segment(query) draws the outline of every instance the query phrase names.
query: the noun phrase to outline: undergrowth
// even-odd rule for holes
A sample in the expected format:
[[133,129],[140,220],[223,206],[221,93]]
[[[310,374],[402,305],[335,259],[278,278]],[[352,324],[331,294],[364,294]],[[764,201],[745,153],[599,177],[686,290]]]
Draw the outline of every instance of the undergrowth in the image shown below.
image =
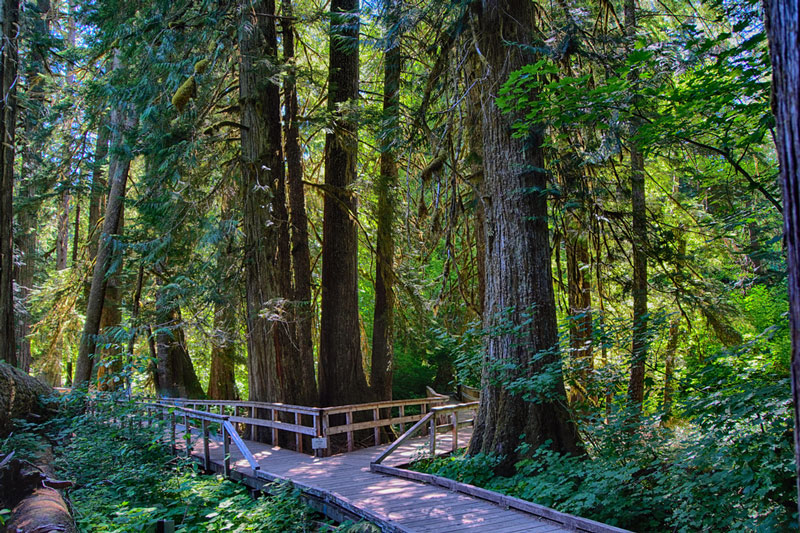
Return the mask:
[[[189,459],[173,457],[160,438],[165,433],[158,426],[141,428],[135,418],[121,427],[81,412],[78,407],[82,400],[65,399],[60,417],[50,422],[43,428],[54,443],[58,475],[75,483],[68,494],[73,514],[80,531],[108,533],[146,531],[158,520],[173,520],[176,532],[229,532],[298,533],[325,531],[373,531],[368,524],[345,524],[338,527],[326,521],[300,501],[300,492],[290,484],[276,485],[270,488],[270,494],[254,498],[247,487],[219,476],[202,474],[197,463]],[[27,442],[24,432],[17,432],[16,440],[22,444]]]

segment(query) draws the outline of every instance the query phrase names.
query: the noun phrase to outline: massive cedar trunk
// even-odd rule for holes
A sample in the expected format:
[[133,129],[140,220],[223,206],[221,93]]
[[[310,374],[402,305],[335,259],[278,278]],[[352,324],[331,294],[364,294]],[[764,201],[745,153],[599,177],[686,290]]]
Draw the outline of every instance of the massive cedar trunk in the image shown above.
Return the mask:
[[270,209],[276,187],[282,182],[283,166],[281,151],[280,103],[278,86],[271,81],[277,70],[276,60],[277,42],[275,29],[273,0],[260,0],[253,2],[248,0],[243,3],[240,43],[240,62],[241,143],[242,195],[244,218],[248,348],[249,396],[251,400],[266,401],[282,401],[282,391],[276,345],[276,327],[283,327],[282,305],[278,305],[279,279],[277,260],[278,234]]
[[[633,304],[633,330],[632,355],[628,395],[630,406],[637,412],[641,412],[644,395],[645,367],[648,343],[648,328],[647,305],[648,294],[646,245],[647,241],[647,220],[646,215],[644,158],[635,138],[636,123],[632,124],[633,135],[630,141],[632,214],[632,232],[633,278],[632,284]],[[626,36],[629,40],[635,38],[636,28],[635,0],[626,0],[624,8]],[[638,72],[632,70],[628,78],[635,85],[638,80]]]
[[[28,104],[23,122],[27,144],[22,147],[22,173],[19,191],[22,202],[17,214],[18,230],[15,237],[22,261],[17,270],[16,281],[17,286],[18,308],[23,310],[17,316],[17,356],[19,367],[26,371],[30,369],[32,359],[28,335],[30,331],[29,301],[34,279],[37,238],[37,215],[35,203],[36,187],[33,182],[34,171],[40,163],[42,150],[40,138],[43,119],[46,113],[45,106],[44,79],[40,74],[45,71],[45,51],[42,46],[32,46],[29,59],[26,63],[27,93]],[[49,32],[48,15],[50,8],[50,0],[37,0],[35,10],[31,10],[32,30],[37,36],[44,36]]]
[[394,256],[393,225],[395,207],[394,192],[398,177],[398,172],[394,146],[399,136],[399,90],[402,58],[397,24],[399,7],[398,0],[387,0],[385,8],[387,12],[385,35],[383,121],[381,135],[380,174],[376,183],[376,193],[378,197],[377,214],[377,234],[375,300],[373,327],[371,375],[370,383],[375,400],[392,400],[394,303],[393,280],[393,260]]
[[186,345],[180,309],[168,292],[161,289],[157,293],[156,308],[156,315],[158,323],[155,335],[157,367],[156,392],[161,397],[202,398],[204,394],[201,386],[193,367]]
[[1,0],[2,4],[0,24],[2,26],[3,44],[0,59],[0,88],[3,96],[0,100],[0,164],[0,340],[0,360],[16,366],[17,361],[15,337],[13,282],[13,202],[16,113],[17,70],[18,62],[19,4],[18,0]]
[[355,106],[358,98],[359,74],[359,26],[358,0],[331,0],[330,52],[328,89],[328,110],[334,120],[325,142],[325,191],[323,223],[322,280],[322,302],[320,332],[320,372],[319,381],[321,406],[358,403],[368,400],[369,394],[363,369],[359,325],[357,256],[358,252],[356,217],[357,203],[352,187],[356,179],[358,144],[358,126],[348,106]]
[[[486,240],[486,293],[484,305],[484,326],[487,330],[480,410],[470,448],[471,455],[480,452],[496,453],[505,457],[498,467],[499,474],[510,474],[519,456],[522,439],[533,450],[546,443],[554,450],[564,453],[580,453],[581,447],[576,428],[566,409],[566,394],[561,373],[555,303],[552,284],[546,191],[548,178],[543,170],[542,132],[535,129],[526,140],[512,138],[511,119],[500,112],[494,101],[500,87],[510,72],[533,60],[523,49],[505,43],[530,43],[534,29],[533,4],[526,0],[483,0],[478,18],[478,44],[486,59],[482,94],[485,228]],[[545,372],[552,373],[550,390],[509,391],[508,382],[532,378]],[[536,395],[535,401],[525,401],[525,392]]]
[[[294,286],[292,310],[297,350],[296,356],[297,360],[293,367],[297,374],[294,401],[303,405],[316,405],[318,401],[318,393],[315,376],[312,335],[311,266],[308,239],[308,225],[303,184],[303,171],[299,138],[297,89],[294,69],[290,70],[284,80],[284,135],[290,214],[292,270],[294,278]],[[294,59],[294,33],[292,4],[291,0],[282,0],[282,19],[284,59],[293,67]]]
[[[112,254],[111,237],[117,234],[121,217],[130,165],[129,150],[125,149],[125,130],[133,127],[126,118],[122,106],[116,106],[111,114],[112,135],[111,144],[114,148],[109,168],[110,188],[102,231],[99,237],[98,250],[93,272],[92,281],[87,302],[86,315],[73,382],[76,387],[86,387],[92,376],[93,358],[96,351],[96,340],[99,330],[106,288],[106,275],[111,264]],[[119,68],[117,59],[115,56],[115,68]]]
[[794,438],[797,474],[798,502],[800,507],[800,48],[797,43],[800,38],[800,3],[796,0],[765,0],[766,25],[770,44],[770,52],[773,68],[773,92],[772,107],[775,115],[777,129],[776,140],[784,197],[784,224],[788,269],[788,285],[792,342],[791,369],[792,396],[794,407]]

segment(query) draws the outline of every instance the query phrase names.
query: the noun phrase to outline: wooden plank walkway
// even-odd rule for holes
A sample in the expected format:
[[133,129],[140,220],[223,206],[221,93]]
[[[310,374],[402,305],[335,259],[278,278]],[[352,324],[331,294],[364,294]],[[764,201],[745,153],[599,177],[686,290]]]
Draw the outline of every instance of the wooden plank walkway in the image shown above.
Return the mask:
[[[340,506],[350,510],[350,514],[376,521],[385,531],[451,533],[463,531],[470,533],[488,532],[499,533],[557,533],[571,531],[529,514],[505,508],[487,501],[432,485],[371,472],[370,465],[389,445],[378,446],[323,458],[318,458],[258,442],[244,441],[259,463],[260,473],[254,472],[246,460],[235,446],[231,446],[231,467],[236,477],[254,487],[262,486],[265,480],[290,480],[304,491],[318,496],[331,494]],[[426,437],[411,440],[383,463],[389,466],[407,463],[422,454],[428,442]],[[218,435],[210,441],[210,456],[214,470],[222,471],[223,456],[221,439]],[[202,458],[203,442],[199,435],[192,431],[192,456]],[[440,450],[450,450],[450,436],[442,435],[436,440]],[[459,445],[467,445],[472,431],[465,430],[459,434]],[[184,441],[179,436],[177,444],[180,451],[185,452]],[[179,426],[178,435],[183,435],[183,427]]]

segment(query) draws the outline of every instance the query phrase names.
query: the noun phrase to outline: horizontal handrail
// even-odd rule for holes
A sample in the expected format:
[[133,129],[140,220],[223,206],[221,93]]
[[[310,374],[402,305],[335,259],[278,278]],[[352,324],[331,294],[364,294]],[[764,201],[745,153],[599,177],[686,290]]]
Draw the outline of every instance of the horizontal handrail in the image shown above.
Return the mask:
[[[371,463],[373,466],[381,463],[409,439],[429,424],[431,424],[431,446],[432,454],[435,449],[435,434],[437,429],[443,426],[436,426],[435,421],[436,417],[449,413],[454,414],[462,411],[473,410],[479,405],[479,401],[460,404],[435,407],[387,448],[376,460]],[[453,450],[457,445],[457,428],[461,424],[455,416],[452,424],[453,430]]]
[[447,401],[448,397],[443,396],[439,397],[431,397],[403,400],[396,400],[356,404],[352,404],[341,406],[336,406],[321,408],[324,413],[330,415],[361,411],[371,410],[375,408],[384,409],[395,407],[404,406],[422,405],[434,403],[442,403]]

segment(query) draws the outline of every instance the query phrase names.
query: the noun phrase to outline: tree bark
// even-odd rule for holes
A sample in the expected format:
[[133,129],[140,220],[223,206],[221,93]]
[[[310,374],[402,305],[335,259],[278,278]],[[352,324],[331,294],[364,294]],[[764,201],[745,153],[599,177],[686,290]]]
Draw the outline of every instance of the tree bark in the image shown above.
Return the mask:
[[399,128],[400,110],[399,91],[402,62],[398,22],[399,14],[398,0],[387,0],[385,8],[387,12],[385,34],[383,117],[383,130],[380,134],[381,149],[380,160],[380,174],[376,182],[377,206],[377,234],[375,300],[373,327],[371,375],[370,384],[376,400],[392,400],[394,304],[395,299],[393,287],[394,270],[393,266],[394,254],[393,225],[395,211],[394,190],[397,184],[398,172],[394,145],[400,133]]
[[[126,112],[121,104],[113,110],[111,118],[112,136],[111,143],[115,148],[112,153],[112,158],[109,168],[110,189],[108,194],[107,205],[102,232],[100,236],[98,248],[87,305],[86,315],[73,382],[75,387],[86,387],[91,379],[94,362],[93,358],[96,350],[96,340],[99,330],[106,287],[106,275],[112,259],[112,249],[110,239],[117,234],[124,202],[126,187],[130,165],[130,159],[124,146],[126,130],[134,126],[125,118]],[[114,68],[120,68],[118,54],[114,61]]]
[[[648,345],[648,324],[647,303],[648,297],[646,244],[647,246],[647,227],[645,189],[644,158],[635,138],[637,124],[632,120],[632,137],[630,141],[631,173],[633,273],[632,289],[633,297],[633,333],[631,366],[628,390],[628,400],[631,408],[636,412],[641,413],[644,396],[645,367]],[[635,0],[626,0],[624,8],[626,38],[634,40],[636,33],[636,7]],[[638,80],[638,73],[634,68],[629,75],[629,80],[635,85]]]
[[294,380],[297,384],[296,401],[302,405],[317,405],[319,397],[315,375],[312,332],[312,319],[313,315],[310,254],[308,240],[308,228],[303,181],[302,157],[299,140],[298,109],[296,82],[294,66],[294,39],[293,10],[291,0],[282,0],[284,60],[290,65],[290,70],[284,80],[284,138],[287,166],[287,181],[289,192],[292,268],[294,279],[294,288],[292,309],[295,328],[295,340],[297,347],[297,359],[295,367],[298,377]]
[[270,211],[276,188],[283,179],[279,87],[270,80],[276,73],[277,38],[274,19],[275,9],[274,0],[245,0],[242,5],[243,22],[239,45],[241,57],[240,74],[242,185],[244,218],[248,348],[249,400],[273,402],[282,401],[282,390],[276,342],[276,329],[285,320],[279,298],[280,284],[277,259],[278,236],[276,223]]
[[17,84],[19,16],[19,0],[1,0],[3,3],[0,18],[4,43],[0,57],[0,89],[2,93],[0,100],[0,138],[3,142],[0,146],[0,340],[0,360],[16,366],[18,362],[16,352],[13,283],[13,201],[16,118],[17,104],[16,100]]
[[56,265],[56,270],[61,271],[66,269],[67,265],[69,242],[69,223],[70,201],[70,195],[67,190],[63,190],[59,202],[59,209],[57,219]]
[[[29,142],[22,147],[22,173],[19,194],[23,201],[17,213],[18,227],[16,239],[22,261],[18,268],[16,277],[18,304],[17,308],[23,311],[17,315],[17,356],[19,367],[28,372],[32,361],[29,335],[30,329],[29,300],[33,285],[37,243],[37,227],[36,188],[33,182],[34,172],[41,160],[42,147],[39,138],[45,111],[45,96],[40,75],[45,69],[45,53],[41,46],[33,46],[30,52],[30,60],[26,62],[27,96],[29,101],[24,118],[25,137]],[[50,0],[37,0],[35,11],[31,10],[33,32],[43,37],[49,32],[48,15],[50,8]]]
[[38,415],[44,414],[44,410],[39,400],[41,397],[52,393],[52,389],[39,380],[30,376],[19,369],[7,364],[0,363],[0,438],[5,437],[12,429],[12,420],[26,418],[31,414]]
[[204,397],[203,391],[194,369],[186,345],[180,309],[171,299],[169,294],[160,288],[157,295],[156,308],[156,315],[159,323],[156,332],[156,346],[157,370],[156,391],[159,397],[200,398]]
[[358,126],[348,106],[357,106],[359,82],[359,0],[331,0],[330,51],[328,87],[328,111],[334,120],[325,142],[325,180],[326,190],[323,209],[322,300],[319,355],[320,359],[320,402],[322,406],[349,404],[366,401],[370,395],[363,370],[360,337],[358,297],[358,247],[356,222],[357,202],[352,187],[356,179],[358,147]]
[[[555,302],[552,284],[546,191],[547,176],[543,169],[542,131],[537,129],[525,140],[512,138],[511,120],[500,112],[494,101],[498,90],[511,72],[534,59],[522,49],[505,43],[530,43],[535,28],[534,5],[526,0],[483,0],[478,18],[478,44],[486,59],[482,93],[485,228],[486,240],[486,286],[484,325],[487,332],[480,408],[469,452],[473,454],[480,452],[496,453],[504,457],[496,471],[502,475],[509,475],[520,456],[519,444],[526,442],[532,451],[547,443],[552,449],[562,453],[581,453],[582,448],[576,428],[566,408],[566,394],[561,372]],[[511,390],[508,385],[512,382],[536,378],[547,371],[552,377],[549,390]],[[525,396],[535,395],[534,402]]]
[[770,44],[770,53],[773,69],[772,109],[776,119],[776,140],[784,198],[784,225],[788,270],[788,286],[792,343],[791,369],[792,396],[794,407],[794,438],[797,473],[798,505],[800,509],[800,48],[798,44],[800,37],[800,2],[796,0],[764,0],[766,26]]

